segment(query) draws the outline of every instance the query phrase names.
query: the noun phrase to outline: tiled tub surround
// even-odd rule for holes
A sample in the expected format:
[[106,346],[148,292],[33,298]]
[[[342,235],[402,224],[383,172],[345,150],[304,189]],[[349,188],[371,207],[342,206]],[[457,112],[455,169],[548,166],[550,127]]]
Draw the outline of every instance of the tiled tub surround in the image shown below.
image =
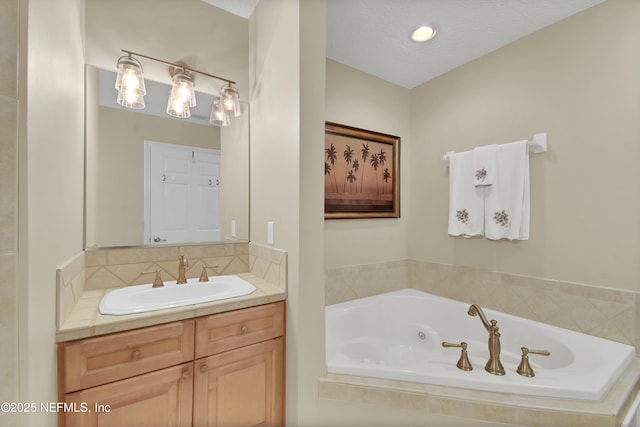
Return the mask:
[[[427,292],[557,326],[633,345],[640,349],[640,326],[637,314],[640,310],[640,297],[638,293],[488,271],[484,270],[408,260],[400,260],[375,264],[327,269],[325,279],[325,301],[327,305],[408,287],[412,287]],[[319,381],[319,395],[321,399],[343,400],[419,411],[514,425],[539,426],[619,426],[623,415],[640,389],[640,359],[636,358],[605,397],[600,402],[532,397],[390,380],[344,375],[328,374]]]
[[[348,401],[424,412],[426,421],[428,414],[438,414],[509,425],[537,427],[619,427],[624,416],[640,388],[640,360],[635,359],[604,398],[598,402],[525,396],[505,393],[490,392],[401,381],[345,375],[329,374],[319,380],[319,397],[323,399]],[[458,425],[474,425],[473,422],[465,422]]]
[[632,345],[640,350],[640,294],[635,292],[601,288],[587,285],[495,272],[467,267],[455,266],[409,260],[401,260],[373,264],[327,269],[325,275],[325,304],[328,305],[409,287],[467,303],[476,303],[483,307],[564,328]]
[[[286,298],[286,252],[270,247],[249,243],[225,243],[223,244],[99,249],[83,252],[57,269],[58,302],[57,337],[58,342],[141,327],[282,300]],[[250,295],[207,303],[137,314],[119,316],[103,315],[99,313],[98,306],[100,300],[108,289],[153,282],[153,274],[142,274],[142,272],[160,269],[163,281],[176,280],[178,273],[178,258],[182,253],[188,261],[187,278],[199,277],[203,266],[218,266],[208,269],[209,276],[236,274],[256,286],[257,290]]]

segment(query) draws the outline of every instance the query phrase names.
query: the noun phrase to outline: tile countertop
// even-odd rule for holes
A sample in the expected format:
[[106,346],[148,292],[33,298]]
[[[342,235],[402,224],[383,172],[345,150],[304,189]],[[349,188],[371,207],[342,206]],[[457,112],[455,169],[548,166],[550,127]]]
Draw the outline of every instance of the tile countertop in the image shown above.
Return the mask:
[[64,342],[133,329],[202,316],[280,301],[286,299],[286,291],[276,285],[270,283],[250,273],[242,273],[237,275],[254,285],[257,289],[252,293],[248,295],[205,303],[141,313],[124,315],[104,315],[99,312],[99,303],[104,294],[112,289],[94,290],[85,290],[69,315],[58,329],[56,333],[56,342]]

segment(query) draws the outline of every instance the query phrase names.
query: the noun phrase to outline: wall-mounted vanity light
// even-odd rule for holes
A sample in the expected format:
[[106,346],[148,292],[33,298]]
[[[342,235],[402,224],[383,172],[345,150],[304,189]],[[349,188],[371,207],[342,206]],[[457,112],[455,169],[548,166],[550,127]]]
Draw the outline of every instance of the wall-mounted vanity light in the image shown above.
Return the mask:
[[117,63],[118,71],[115,86],[118,91],[117,103],[125,107],[136,109],[141,109],[145,107],[144,98],[146,92],[141,64],[133,55],[169,65],[169,72],[173,83],[166,109],[167,114],[179,118],[190,118],[190,107],[196,106],[195,87],[195,73],[226,82],[220,90],[220,96],[213,101],[210,119],[210,123],[219,126],[229,126],[231,117],[237,117],[241,114],[240,109],[239,94],[234,85],[234,81],[193,69],[183,64],[173,63],[152,57],[129,51],[122,50],[126,55],[119,58]]
[[125,107],[135,109],[142,109],[145,107],[144,96],[146,92],[143,76],[143,72],[142,67],[139,61],[130,55],[118,58],[117,67],[117,74],[115,87],[118,91],[117,103]]

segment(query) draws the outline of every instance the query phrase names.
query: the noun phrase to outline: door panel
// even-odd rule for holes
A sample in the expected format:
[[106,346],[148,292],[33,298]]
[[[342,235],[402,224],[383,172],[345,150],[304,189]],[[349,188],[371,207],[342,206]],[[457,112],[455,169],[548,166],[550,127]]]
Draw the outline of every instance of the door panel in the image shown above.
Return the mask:
[[220,150],[215,150],[146,141],[145,144],[146,156],[148,160],[146,194],[148,208],[145,217],[149,224],[145,226],[145,237],[147,244],[162,243],[167,244],[192,242],[217,241],[221,239],[220,224]]

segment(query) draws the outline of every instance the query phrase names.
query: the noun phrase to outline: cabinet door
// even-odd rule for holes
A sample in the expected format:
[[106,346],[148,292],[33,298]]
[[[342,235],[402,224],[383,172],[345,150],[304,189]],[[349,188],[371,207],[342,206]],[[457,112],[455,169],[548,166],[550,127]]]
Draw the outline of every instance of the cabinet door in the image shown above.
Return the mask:
[[186,427],[192,425],[193,362],[191,362],[131,378],[65,395],[65,402],[68,406],[65,410],[65,427]]
[[284,338],[278,338],[197,360],[195,362],[194,409],[194,426],[220,427],[239,426],[282,426],[284,405],[284,355]]

